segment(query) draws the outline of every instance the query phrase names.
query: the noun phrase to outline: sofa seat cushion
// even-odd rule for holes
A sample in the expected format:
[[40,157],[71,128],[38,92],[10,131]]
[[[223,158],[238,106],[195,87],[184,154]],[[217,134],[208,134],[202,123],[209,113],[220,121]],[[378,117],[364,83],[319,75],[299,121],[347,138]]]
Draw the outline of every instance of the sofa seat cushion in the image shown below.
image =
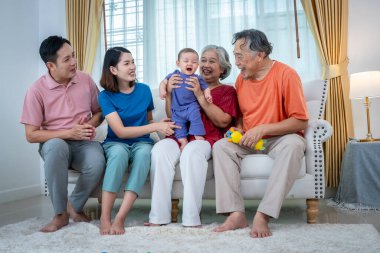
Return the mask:
[[[267,179],[271,173],[273,168],[274,160],[267,155],[263,154],[253,154],[247,156],[242,160],[241,165],[241,178],[244,179]],[[297,178],[302,178],[305,176],[306,172],[306,168],[305,157],[303,157],[302,166]]]

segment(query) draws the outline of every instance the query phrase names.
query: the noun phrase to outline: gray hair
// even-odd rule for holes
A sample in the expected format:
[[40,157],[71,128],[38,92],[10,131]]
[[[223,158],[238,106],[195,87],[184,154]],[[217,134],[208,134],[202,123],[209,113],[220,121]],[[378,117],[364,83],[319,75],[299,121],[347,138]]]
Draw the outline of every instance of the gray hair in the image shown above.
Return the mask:
[[229,59],[229,56],[226,50],[222,47],[214,45],[209,45],[205,47],[204,47],[202,51],[202,55],[206,52],[211,50],[215,50],[218,56],[220,65],[223,72],[220,76],[221,81],[222,80],[228,77],[231,71],[232,66]]
[[234,45],[238,39],[245,39],[245,41],[243,45],[246,45],[250,50],[258,52],[263,52],[268,56],[272,51],[273,46],[271,44],[264,33],[258,30],[252,29],[249,29],[238,32],[233,35],[233,39],[232,44]]

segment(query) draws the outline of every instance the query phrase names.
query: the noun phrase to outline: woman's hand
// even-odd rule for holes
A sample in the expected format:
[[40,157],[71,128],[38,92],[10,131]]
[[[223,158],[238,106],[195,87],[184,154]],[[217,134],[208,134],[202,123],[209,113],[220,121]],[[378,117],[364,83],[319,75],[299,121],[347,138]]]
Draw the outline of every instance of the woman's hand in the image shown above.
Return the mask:
[[191,91],[194,92],[195,96],[198,98],[199,96],[203,96],[203,91],[201,89],[200,84],[198,78],[194,77],[191,77],[185,80],[186,84],[190,85],[192,87],[187,87],[185,88]]
[[165,118],[160,121],[161,122],[153,123],[156,124],[155,129],[156,127],[156,131],[161,133],[165,135],[165,136],[169,136],[173,134],[174,134],[174,130],[175,128],[180,129],[181,127],[174,124],[176,123],[170,120],[172,119],[168,118]]
[[167,85],[166,86],[167,91],[170,95],[172,91],[172,90],[176,88],[177,88],[181,87],[177,84],[181,84],[183,81],[179,74],[173,74],[168,81]]

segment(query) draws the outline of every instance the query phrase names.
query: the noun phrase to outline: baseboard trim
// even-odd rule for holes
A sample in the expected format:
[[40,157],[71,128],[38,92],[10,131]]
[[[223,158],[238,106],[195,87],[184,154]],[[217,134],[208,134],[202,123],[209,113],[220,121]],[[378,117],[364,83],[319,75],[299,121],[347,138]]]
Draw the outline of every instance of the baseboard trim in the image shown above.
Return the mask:
[[37,196],[41,195],[41,185],[39,184],[34,184],[36,185],[32,185],[24,187],[15,188],[2,191],[0,191],[0,204],[23,199]]

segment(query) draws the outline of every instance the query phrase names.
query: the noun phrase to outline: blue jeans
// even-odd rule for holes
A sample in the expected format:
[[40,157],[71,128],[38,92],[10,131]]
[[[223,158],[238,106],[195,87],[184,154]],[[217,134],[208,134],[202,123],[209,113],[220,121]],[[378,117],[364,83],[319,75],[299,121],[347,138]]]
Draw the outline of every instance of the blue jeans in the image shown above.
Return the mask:
[[103,191],[118,193],[121,188],[124,177],[128,169],[130,163],[131,163],[129,176],[125,187],[125,191],[132,191],[139,195],[149,173],[151,161],[151,155],[150,155],[153,144],[145,142],[137,142],[131,145],[119,142],[108,142],[102,145],[105,152],[107,162],[105,175],[103,182]]

